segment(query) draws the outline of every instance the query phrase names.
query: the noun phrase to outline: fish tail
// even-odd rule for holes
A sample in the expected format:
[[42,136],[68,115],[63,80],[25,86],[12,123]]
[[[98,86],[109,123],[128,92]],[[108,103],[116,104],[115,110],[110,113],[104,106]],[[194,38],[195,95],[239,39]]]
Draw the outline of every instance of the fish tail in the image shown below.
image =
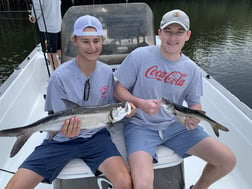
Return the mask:
[[17,139],[11,151],[10,156],[10,157],[14,157],[20,150],[26,142],[28,139],[32,134],[33,133],[27,133],[25,134],[24,134],[17,136]]
[[219,130],[222,130],[227,132],[228,130],[229,132],[229,129],[222,125],[218,123],[214,123],[213,125],[212,123],[212,127],[216,136],[219,137]]

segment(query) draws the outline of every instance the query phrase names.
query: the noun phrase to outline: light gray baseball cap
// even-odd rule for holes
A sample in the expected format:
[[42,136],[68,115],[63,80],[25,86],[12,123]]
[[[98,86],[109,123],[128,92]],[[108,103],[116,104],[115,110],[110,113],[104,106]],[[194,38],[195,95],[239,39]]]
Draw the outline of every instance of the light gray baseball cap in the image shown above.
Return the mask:
[[177,9],[170,11],[163,15],[162,19],[160,23],[160,28],[163,29],[169,25],[175,23],[179,24],[187,31],[189,31],[190,27],[190,22],[189,18],[186,13],[181,10]]
[[[86,15],[84,16],[82,16],[77,19],[74,24],[74,30],[73,35],[78,36],[103,36],[103,30],[101,22],[95,17],[94,16]],[[94,27],[96,30],[96,32],[86,32],[82,31],[87,27]]]

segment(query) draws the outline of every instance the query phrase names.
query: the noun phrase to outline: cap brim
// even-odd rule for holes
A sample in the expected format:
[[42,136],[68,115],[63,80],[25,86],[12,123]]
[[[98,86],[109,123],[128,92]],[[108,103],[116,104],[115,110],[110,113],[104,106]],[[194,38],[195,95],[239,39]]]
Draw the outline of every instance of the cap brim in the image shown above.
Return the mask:
[[101,31],[99,32],[74,32],[73,35],[78,36],[103,36],[102,32]]
[[169,22],[160,27],[162,29],[166,28],[167,26],[175,23],[180,25],[187,31],[190,29],[188,28],[182,23],[178,21],[172,21],[170,22]]

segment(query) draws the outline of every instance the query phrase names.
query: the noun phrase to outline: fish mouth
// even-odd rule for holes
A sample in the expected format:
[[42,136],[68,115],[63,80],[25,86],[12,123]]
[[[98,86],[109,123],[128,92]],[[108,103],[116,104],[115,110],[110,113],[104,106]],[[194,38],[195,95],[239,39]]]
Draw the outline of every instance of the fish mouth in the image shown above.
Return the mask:
[[165,105],[169,104],[168,100],[167,100],[163,98],[160,99],[160,104],[163,105]]
[[129,103],[129,102],[126,101],[124,102],[119,103],[117,107],[115,109],[119,110],[123,110],[128,113],[132,112],[131,111],[131,107]]
[[117,106],[111,110],[109,117],[109,120],[113,123],[121,120],[127,115],[131,112],[131,107],[129,103],[130,102],[123,102],[119,104],[117,105],[119,106]]
[[127,102],[122,102],[117,108],[117,109],[119,112],[123,112],[127,114],[131,113],[131,107],[129,103],[130,102],[125,101]]

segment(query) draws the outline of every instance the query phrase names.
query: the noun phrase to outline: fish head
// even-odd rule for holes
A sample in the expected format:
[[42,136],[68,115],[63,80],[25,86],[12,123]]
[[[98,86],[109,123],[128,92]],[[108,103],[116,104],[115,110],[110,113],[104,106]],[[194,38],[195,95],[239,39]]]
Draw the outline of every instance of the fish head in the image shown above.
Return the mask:
[[174,114],[175,112],[175,108],[173,102],[172,102],[169,100],[162,98],[161,99],[161,103],[160,104],[166,112],[170,114]]
[[131,104],[130,106],[129,102],[121,102],[123,103],[118,103],[116,107],[113,107],[110,113],[111,122],[113,123],[121,120],[127,115],[131,113]]

